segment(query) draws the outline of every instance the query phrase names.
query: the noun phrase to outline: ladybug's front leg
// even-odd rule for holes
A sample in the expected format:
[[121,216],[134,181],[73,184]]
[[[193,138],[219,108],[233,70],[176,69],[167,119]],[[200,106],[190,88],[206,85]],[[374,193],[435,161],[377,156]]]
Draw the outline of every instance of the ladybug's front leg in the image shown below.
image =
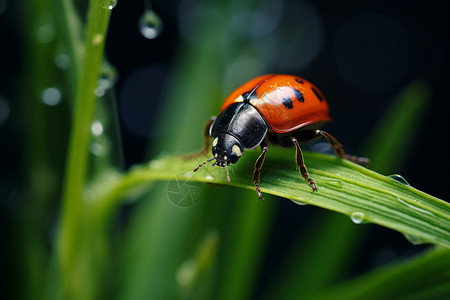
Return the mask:
[[264,162],[266,154],[268,150],[268,148],[267,144],[263,141],[260,146],[262,151],[262,152],[258,158],[255,163],[255,168],[253,174],[253,182],[255,186],[259,199],[263,199],[260,189],[260,171]]
[[302,152],[298,142],[296,138],[292,137],[291,138],[291,139],[294,144],[296,148],[295,159],[296,157],[296,163],[298,167],[299,171],[301,175],[311,186],[313,191],[317,191],[317,188],[314,181],[310,178],[305,165],[304,166],[304,161]]
[[327,141],[333,149],[338,157],[340,158],[344,158],[351,161],[361,165],[365,166],[369,165],[369,159],[364,157],[360,157],[352,155],[345,153],[342,147],[342,145],[338,140],[328,133],[320,130],[316,130],[315,133],[316,135],[325,137]]

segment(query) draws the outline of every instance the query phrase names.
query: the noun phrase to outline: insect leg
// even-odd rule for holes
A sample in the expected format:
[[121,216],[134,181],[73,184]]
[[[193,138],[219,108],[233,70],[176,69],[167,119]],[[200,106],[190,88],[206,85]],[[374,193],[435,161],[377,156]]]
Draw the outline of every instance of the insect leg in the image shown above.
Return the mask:
[[314,181],[310,178],[305,165],[304,166],[304,161],[302,152],[298,142],[296,138],[295,137],[291,137],[291,139],[295,146],[296,150],[295,157],[298,168],[301,175],[311,186],[313,191],[317,191],[317,188]]
[[344,158],[353,162],[360,164],[360,165],[367,166],[370,162],[368,158],[355,156],[354,155],[350,155],[344,152],[342,145],[338,140],[328,133],[320,130],[316,130],[316,135],[320,135],[326,138],[327,141],[333,149],[338,157],[340,158]]
[[263,199],[260,189],[260,171],[264,162],[266,154],[268,150],[268,148],[267,144],[263,141],[260,146],[262,151],[262,152],[258,158],[255,163],[255,168],[253,174],[253,182],[255,186],[259,199]]

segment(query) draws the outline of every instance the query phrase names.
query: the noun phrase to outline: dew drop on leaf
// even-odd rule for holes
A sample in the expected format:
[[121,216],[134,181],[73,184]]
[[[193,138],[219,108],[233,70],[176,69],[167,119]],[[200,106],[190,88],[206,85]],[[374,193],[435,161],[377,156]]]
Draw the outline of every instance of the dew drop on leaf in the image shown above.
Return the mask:
[[296,200],[291,200],[294,204],[302,206],[308,205],[308,203],[302,201]]
[[93,122],[91,127],[91,131],[94,136],[99,136],[103,134],[104,129],[103,124],[99,121],[98,120]]
[[45,89],[44,89],[41,95],[42,102],[47,105],[52,106],[54,106],[60,103],[62,96],[61,92],[58,88],[54,87],[49,87]]
[[405,185],[410,185],[406,180],[405,178],[400,175],[396,174],[392,174],[392,175],[387,176],[392,179]]
[[105,147],[105,146],[98,142],[93,142],[92,144],[91,142],[90,149],[91,153],[97,156],[102,157],[100,156],[104,156],[107,154],[107,150]]
[[362,212],[355,212],[351,214],[351,218],[352,222],[356,224],[359,224],[363,223],[365,216],[366,215]]
[[426,243],[426,241],[414,235],[410,234],[404,234],[405,238],[411,243],[414,245],[418,245]]
[[35,34],[37,41],[43,44],[49,43],[50,42],[54,39],[55,35],[55,28],[54,28],[52,19],[48,17],[43,17],[41,21],[41,24],[38,25],[36,29]]
[[146,10],[140,18],[139,21],[139,28],[140,32],[145,38],[149,39],[153,39],[157,37],[160,33],[163,27],[163,24],[161,18],[152,10]]
[[114,66],[108,63],[104,63],[101,68],[99,74],[98,81],[98,85],[95,91],[96,96],[101,97],[105,94],[105,92],[113,87],[117,81],[118,78],[117,71]]
[[103,7],[107,8],[107,9],[111,10],[116,6],[118,1],[116,0],[103,0]]
[[70,59],[68,55],[63,53],[62,53],[55,55],[54,61],[55,65],[60,69],[68,69],[70,65]]

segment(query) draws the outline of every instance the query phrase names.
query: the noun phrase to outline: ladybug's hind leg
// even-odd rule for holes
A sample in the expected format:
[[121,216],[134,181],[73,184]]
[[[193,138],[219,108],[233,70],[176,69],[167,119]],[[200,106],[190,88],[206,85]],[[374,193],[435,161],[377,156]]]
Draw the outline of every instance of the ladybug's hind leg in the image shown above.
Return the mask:
[[317,189],[315,182],[310,178],[305,165],[304,162],[303,155],[301,149],[297,140],[295,137],[291,137],[291,139],[295,146],[296,150],[295,157],[297,166],[302,177],[309,183],[312,188],[313,191],[316,191]]
[[317,136],[321,136],[325,137],[327,141],[333,149],[338,157],[340,158],[344,158],[353,162],[357,163],[361,165],[366,166],[369,164],[369,159],[364,157],[360,157],[352,155],[345,153],[342,147],[342,145],[338,140],[328,133],[320,130],[316,130],[315,133]]
[[267,144],[263,141],[260,145],[262,152],[258,158],[255,163],[255,168],[253,174],[253,182],[255,186],[259,199],[263,199],[260,189],[260,171],[264,162],[266,154],[268,150],[268,148]]
[[210,136],[209,134],[210,128],[213,123],[216,119],[215,115],[214,117],[213,115],[206,123],[204,129],[203,136],[204,140],[204,144],[201,150],[197,152],[183,156],[184,159],[188,159],[204,155],[208,153],[210,146]]

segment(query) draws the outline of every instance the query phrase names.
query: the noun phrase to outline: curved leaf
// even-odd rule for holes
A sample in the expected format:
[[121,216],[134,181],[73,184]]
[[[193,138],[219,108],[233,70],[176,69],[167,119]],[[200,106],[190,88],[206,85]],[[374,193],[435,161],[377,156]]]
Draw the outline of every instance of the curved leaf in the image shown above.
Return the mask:
[[[450,204],[416,189],[400,181],[395,177],[384,176],[348,161],[339,159],[333,156],[315,153],[304,153],[305,159],[310,175],[315,181],[319,189],[317,192],[312,192],[311,188],[300,176],[295,167],[292,151],[284,149],[271,149],[262,171],[261,186],[262,193],[277,195],[302,204],[310,204],[348,215],[356,224],[370,222],[401,232],[413,243],[430,243],[450,247]],[[250,151],[231,170],[231,182],[226,182],[225,169],[209,165],[204,166],[196,173],[192,172],[193,166],[199,165],[200,159],[183,160],[178,157],[168,156],[153,161],[147,166],[138,166],[122,177],[112,189],[104,195],[104,201],[109,202],[120,199],[124,193],[134,186],[147,183],[152,180],[171,180],[175,175],[184,177],[186,180],[228,185],[254,190],[251,178],[253,166],[258,151]]]

